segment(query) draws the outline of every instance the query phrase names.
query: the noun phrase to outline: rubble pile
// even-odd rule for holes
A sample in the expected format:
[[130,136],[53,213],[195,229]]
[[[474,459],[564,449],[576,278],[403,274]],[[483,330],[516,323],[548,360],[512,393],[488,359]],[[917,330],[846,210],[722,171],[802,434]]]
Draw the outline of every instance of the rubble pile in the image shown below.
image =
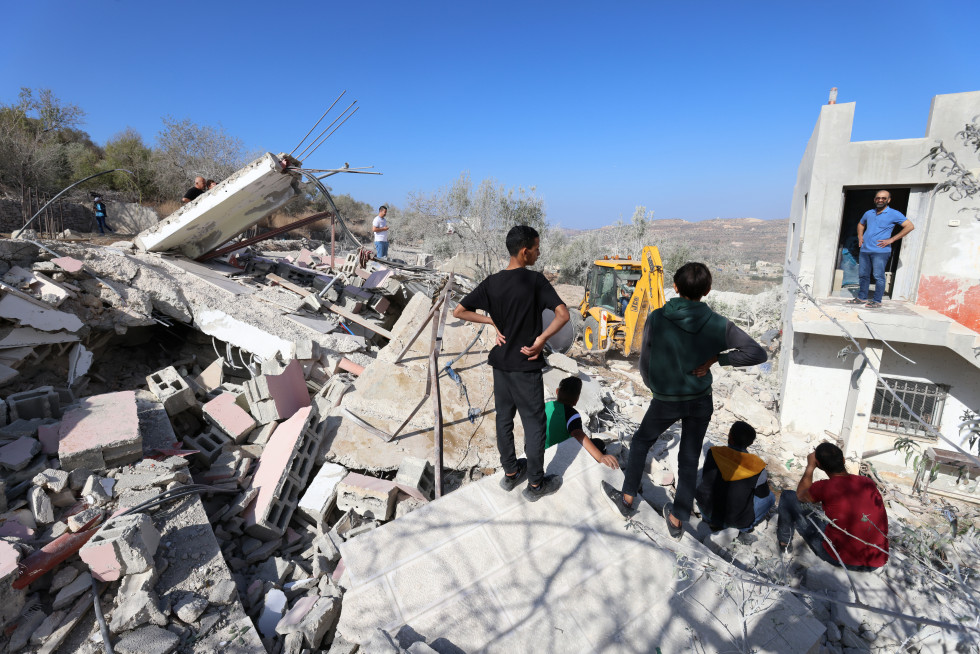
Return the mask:
[[[165,253],[139,252],[129,241],[106,246],[58,242],[58,254],[26,241],[0,241],[0,652],[101,651],[104,630],[117,652],[434,652],[421,641],[405,650],[383,632],[358,645],[335,634],[347,585],[341,545],[424,506],[442,492],[493,473],[497,466],[491,371],[485,361],[495,339],[491,329],[440,317],[437,298],[448,288],[451,303],[473,286],[466,277],[433,270],[430,256],[420,254],[416,265],[377,261],[362,250],[331,255],[327,245],[303,240],[244,247],[203,263]],[[562,378],[574,374],[584,381],[578,408],[589,431],[625,464],[626,448],[650,401],[634,362],[613,356],[601,361],[551,352],[545,372],[546,391],[552,396]],[[705,447],[722,442],[737,418],[753,423],[776,485],[795,485],[812,444],[781,433],[775,412],[778,400],[771,367],[714,371],[715,410]],[[674,486],[679,424],[651,451],[643,488]],[[875,626],[826,607],[827,647],[833,652],[875,634]],[[929,505],[894,491],[886,497],[891,515],[914,524],[933,524]],[[430,353],[436,342],[433,325],[442,331],[438,368],[441,415],[434,414],[426,391]],[[437,489],[432,431],[439,420],[443,428],[443,486]],[[517,449],[523,449],[520,422],[516,424]]]
[[[322,246],[287,253],[241,249],[221,262],[202,264],[169,255],[137,252],[125,241],[108,247],[58,242],[58,256],[31,242],[0,241],[0,390],[0,651],[101,651],[102,639],[91,596],[96,591],[115,651],[302,651],[330,647],[342,600],[343,567],[337,545],[424,504],[435,496],[431,436],[416,456],[405,455],[402,444],[366,436],[398,453],[390,466],[362,465],[349,449],[331,447],[339,432],[351,433],[340,402],[357,393],[357,375],[368,375],[385,342],[401,348],[418,324],[414,307],[428,307],[448,275],[413,266],[382,265],[356,251],[333,260]],[[474,340],[477,329],[452,325],[447,344]],[[489,335],[468,356],[485,359]],[[493,439],[474,444],[474,451],[489,452]],[[428,355],[428,335],[415,346]],[[451,442],[446,452],[459,459]]]

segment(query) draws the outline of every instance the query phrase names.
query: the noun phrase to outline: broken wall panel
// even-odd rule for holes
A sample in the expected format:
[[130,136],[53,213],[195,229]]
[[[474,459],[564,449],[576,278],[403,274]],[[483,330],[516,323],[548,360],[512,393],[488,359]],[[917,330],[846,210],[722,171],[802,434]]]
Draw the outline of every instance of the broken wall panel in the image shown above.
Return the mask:
[[215,248],[254,225],[297,195],[298,178],[286,172],[274,155],[266,153],[193,201],[186,204],[160,223],[138,235],[134,242],[140,250],[157,252],[171,250],[179,250],[188,257],[195,258]]

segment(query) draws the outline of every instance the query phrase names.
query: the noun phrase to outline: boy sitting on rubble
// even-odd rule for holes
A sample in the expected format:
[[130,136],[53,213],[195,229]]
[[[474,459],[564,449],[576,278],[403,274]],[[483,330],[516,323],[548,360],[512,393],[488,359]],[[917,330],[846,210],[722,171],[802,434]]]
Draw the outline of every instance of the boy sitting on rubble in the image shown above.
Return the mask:
[[759,457],[746,451],[755,442],[756,430],[746,422],[736,421],[729,430],[728,446],[716,446],[711,448],[706,456],[700,482],[696,491],[696,499],[703,518],[710,525],[712,532],[727,528],[735,528],[746,533],[763,520],[775,504],[775,497],[768,485],[768,475],[765,462]]
[[613,469],[619,469],[619,463],[616,457],[604,453],[604,445],[601,450],[583,431],[581,417],[575,407],[580,397],[582,386],[582,380],[576,376],[569,376],[561,381],[556,392],[557,400],[546,402],[546,449],[564,441],[571,437],[578,441],[583,447],[596,461]]

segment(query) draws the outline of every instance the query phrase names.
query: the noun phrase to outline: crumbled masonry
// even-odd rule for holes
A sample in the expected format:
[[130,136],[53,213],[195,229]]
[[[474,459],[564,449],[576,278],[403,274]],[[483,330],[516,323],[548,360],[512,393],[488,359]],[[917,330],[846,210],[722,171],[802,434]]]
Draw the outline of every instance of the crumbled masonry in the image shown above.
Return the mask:
[[[228,241],[297,191],[296,180],[269,154],[252,163],[213,199],[185,207],[129,242],[102,247],[81,241],[45,243],[58,257],[26,241],[0,241],[0,636],[0,653],[17,650],[92,654],[103,650],[90,592],[95,579],[115,652],[297,652],[607,651],[629,642],[632,651],[685,651],[695,631],[705,651],[732,649],[723,625],[742,627],[734,605],[724,599],[725,573],[775,558],[774,519],[757,527],[758,543],[750,550],[693,518],[682,549],[667,542],[654,509],[669,499],[677,472],[678,424],[653,449],[645,464],[639,529],[623,529],[600,503],[599,481],[622,484],[622,472],[597,464],[573,438],[548,451],[548,471],[564,475],[562,491],[532,505],[499,487],[492,371],[486,363],[495,330],[452,319],[451,309],[476,282],[435,269],[432,255],[405,251],[379,262],[366,250],[309,241],[266,241],[202,262],[190,259]],[[761,652],[848,651],[868,643],[897,644],[912,634],[912,626],[865,611],[773,592],[748,629],[746,648]],[[633,361],[612,355],[600,361],[576,347],[546,355],[545,393],[551,400],[562,378],[576,374],[584,383],[577,409],[589,434],[624,466],[631,437],[651,401]],[[705,446],[724,443],[730,423],[740,418],[755,424],[774,484],[795,485],[812,444],[780,432],[772,374],[758,369],[714,369],[714,412]],[[890,609],[949,617],[955,609],[919,598],[902,584],[910,569],[897,563],[880,576],[860,575],[861,588],[877,598],[893,587]],[[426,393],[434,334],[426,320],[452,277],[449,316],[441,327],[438,386],[442,412],[437,416]],[[886,496],[895,531],[909,525],[937,526],[936,504],[895,491]],[[838,594],[848,583],[803,550],[795,552],[794,584]],[[678,574],[685,560],[712,566],[712,576]],[[433,430],[442,425],[442,470],[437,469]],[[516,420],[517,451],[523,451],[523,429]],[[558,285],[563,298],[583,289]],[[963,509],[963,525],[976,516]]]

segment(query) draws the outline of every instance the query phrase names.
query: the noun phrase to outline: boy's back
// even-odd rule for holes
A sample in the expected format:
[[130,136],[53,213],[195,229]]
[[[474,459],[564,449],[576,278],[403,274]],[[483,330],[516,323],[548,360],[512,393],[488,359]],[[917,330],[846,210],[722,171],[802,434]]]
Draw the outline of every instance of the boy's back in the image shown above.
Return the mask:
[[543,356],[532,360],[521,353],[521,348],[532,345],[534,341],[542,332],[542,313],[545,308],[554,310],[563,303],[552,286],[541,273],[523,268],[501,270],[489,276],[461,302],[470,310],[485,310],[490,316],[507,342],[492,349],[488,358],[489,364],[496,369],[510,371],[526,371],[541,370],[544,366]]

